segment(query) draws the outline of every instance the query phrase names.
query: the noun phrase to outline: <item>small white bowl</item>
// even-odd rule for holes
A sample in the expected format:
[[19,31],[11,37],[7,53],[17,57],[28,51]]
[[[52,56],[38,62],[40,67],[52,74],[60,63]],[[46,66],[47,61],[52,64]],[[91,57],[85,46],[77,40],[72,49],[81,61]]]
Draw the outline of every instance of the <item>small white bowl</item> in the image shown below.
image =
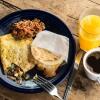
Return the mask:
[[95,73],[91,71],[88,67],[89,66],[86,61],[88,56],[93,53],[96,52],[100,52],[100,48],[98,47],[99,48],[92,49],[87,52],[84,56],[83,61],[84,69],[88,78],[92,80],[96,81],[100,83],[100,74]]

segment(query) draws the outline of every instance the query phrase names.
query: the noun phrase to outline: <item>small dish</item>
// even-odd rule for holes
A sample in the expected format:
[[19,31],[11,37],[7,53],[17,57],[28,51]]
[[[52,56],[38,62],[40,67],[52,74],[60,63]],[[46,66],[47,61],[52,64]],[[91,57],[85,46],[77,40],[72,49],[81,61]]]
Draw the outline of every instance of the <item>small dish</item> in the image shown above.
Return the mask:
[[87,63],[87,58],[92,54],[96,52],[100,52],[100,48],[98,47],[99,48],[92,49],[87,52],[84,57],[83,60],[84,69],[88,78],[92,80],[96,81],[100,83],[100,73],[96,73],[92,71],[89,69],[89,65]]

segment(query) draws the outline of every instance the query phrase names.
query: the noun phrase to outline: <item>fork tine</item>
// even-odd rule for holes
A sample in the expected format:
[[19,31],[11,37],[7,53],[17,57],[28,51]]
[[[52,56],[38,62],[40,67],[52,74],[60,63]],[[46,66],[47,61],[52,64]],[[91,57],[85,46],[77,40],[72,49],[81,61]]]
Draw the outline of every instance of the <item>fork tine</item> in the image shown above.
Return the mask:
[[43,79],[39,77],[38,76],[38,80],[44,83],[44,85],[46,85],[49,89],[49,90],[53,89],[53,86],[50,85],[49,81],[46,80],[45,82],[45,79]]
[[55,87],[51,82],[40,76],[38,76],[39,79],[44,81],[45,83],[45,81],[49,84],[45,84],[47,85],[51,88],[55,88]]
[[46,84],[46,87],[50,90],[54,87],[50,86],[49,80],[48,82],[46,79],[46,82],[44,78],[38,77],[39,82],[40,80],[45,86]]
[[59,94],[58,95],[57,89],[51,82],[40,76],[36,76],[36,78],[33,78],[33,82],[40,86],[41,87],[51,95],[54,96],[58,97],[60,100],[62,100],[62,99]]
[[45,86],[44,82],[42,82],[39,80],[38,79],[36,80],[33,79],[34,84],[35,83],[41,87],[48,92],[50,92],[51,89],[46,85]]
[[38,75],[38,78],[43,79],[41,80],[48,81],[46,79]]
[[47,87],[50,92],[54,87],[55,89],[55,86],[50,82],[44,78],[38,75],[37,78],[37,80],[43,83],[43,86],[44,84],[46,88]]

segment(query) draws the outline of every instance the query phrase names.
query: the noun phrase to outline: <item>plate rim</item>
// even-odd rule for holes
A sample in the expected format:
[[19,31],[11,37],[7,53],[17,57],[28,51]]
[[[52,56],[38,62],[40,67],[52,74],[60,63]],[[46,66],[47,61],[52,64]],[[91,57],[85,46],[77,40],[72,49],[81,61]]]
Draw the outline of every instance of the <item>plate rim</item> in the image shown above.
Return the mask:
[[[73,56],[74,54],[73,61],[68,72],[68,74],[67,72],[65,76],[65,74],[58,80],[56,80],[58,81],[54,83],[54,85],[58,85],[59,84],[64,80],[65,80],[65,78],[69,76],[69,74],[73,68],[74,61],[75,59],[76,45],[75,40],[71,33],[71,32],[63,20],[61,20],[61,18],[54,14],[50,12],[42,10],[38,9],[40,10],[36,9],[23,9],[25,10],[16,11],[11,13],[0,19],[0,23],[4,22],[4,20],[5,20],[11,16],[14,15],[12,16],[19,14],[17,13],[32,11],[39,11],[45,13],[46,13],[53,16],[59,20],[61,22],[62,22],[63,25],[66,26],[66,27],[70,33],[69,33],[71,38],[70,38],[73,43],[74,52]],[[23,87],[23,89],[13,86],[9,83],[5,82],[4,80],[0,78],[0,83],[6,87],[7,87],[15,91],[22,93],[38,93],[43,91],[43,89],[42,88],[32,89],[24,89]]]

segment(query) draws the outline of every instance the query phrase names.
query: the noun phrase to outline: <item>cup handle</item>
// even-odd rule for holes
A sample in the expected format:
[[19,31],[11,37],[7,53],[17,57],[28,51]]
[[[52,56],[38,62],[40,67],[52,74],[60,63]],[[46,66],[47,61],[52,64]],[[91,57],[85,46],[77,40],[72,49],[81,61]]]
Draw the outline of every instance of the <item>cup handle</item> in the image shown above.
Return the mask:
[[100,85],[100,77],[99,78],[98,76],[97,81]]

